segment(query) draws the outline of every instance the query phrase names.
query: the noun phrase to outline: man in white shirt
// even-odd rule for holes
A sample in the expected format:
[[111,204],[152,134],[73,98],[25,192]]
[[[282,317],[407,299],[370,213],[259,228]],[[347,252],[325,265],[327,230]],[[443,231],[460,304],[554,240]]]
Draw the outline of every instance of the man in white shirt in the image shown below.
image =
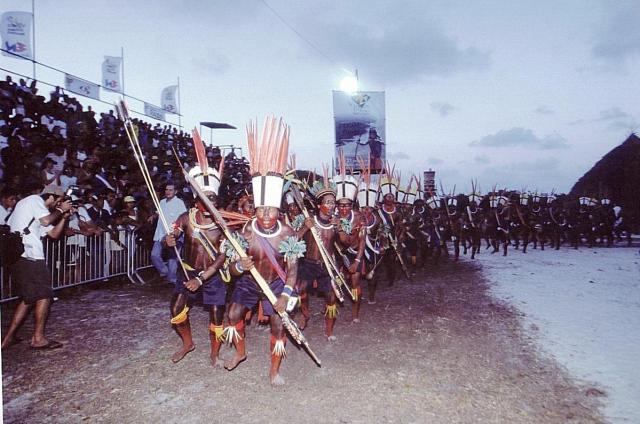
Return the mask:
[[[153,240],[154,240],[151,256],[151,260],[161,277],[166,279],[168,283],[175,285],[177,278],[177,271],[178,263],[173,250],[163,246],[163,240],[166,235],[166,232],[163,226],[162,220],[158,219],[156,229]],[[165,185],[165,198],[160,201],[160,208],[169,226],[173,224],[181,214],[187,211],[184,203],[180,198],[176,197],[176,187],[171,181]],[[163,251],[164,249],[165,258],[163,258]]]
[[53,349],[62,347],[61,343],[52,340],[48,340],[45,336],[45,326],[53,296],[53,292],[50,282],[50,274],[45,263],[45,254],[42,239],[46,234],[55,240],[62,235],[66,221],[73,210],[71,200],[60,201],[62,192],[58,190],[48,189],[40,195],[35,194],[27,197],[18,202],[8,222],[12,231],[21,233],[25,251],[15,264],[11,265],[12,278],[17,294],[20,299],[1,345],[3,350],[21,340],[15,335],[24,322],[31,308],[35,305],[35,318],[34,333],[31,339],[31,348],[36,349]]

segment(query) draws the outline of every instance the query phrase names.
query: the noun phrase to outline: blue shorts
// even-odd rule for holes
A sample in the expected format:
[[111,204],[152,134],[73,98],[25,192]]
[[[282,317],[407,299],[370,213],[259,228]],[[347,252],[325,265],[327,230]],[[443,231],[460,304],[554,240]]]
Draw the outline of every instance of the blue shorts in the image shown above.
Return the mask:
[[[204,282],[203,286],[193,293],[184,286],[184,273],[178,273],[178,279],[174,286],[174,293],[186,295],[191,300],[195,300],[199,293],[202,292],[203,304],[207,306],[222,306],[226,304],[227,285],[217,272],[215,275],[208,280]],[[188,272],[190,276],[195,276],[196,272]]]
[[[298,263],[298,280],[305,281],[310,285],[314,280],[317,281],[317,286],[316,290],[323,293],[327,293],[333,291],[331,284],[331,279],[325,267],[324,263],[316,263],[303,258],[301,258]],[[307,291],[312,290],[312,287],[308,286]]]
[[[252,277],[248,275],[242,275],[235,283],[235,288],[232,297],[232,303],[240,304],[251,310],[259,301],[262,302],[263,313],[267,316],[272,315],[276,312],[258,285]],[[269,286],[276,297],[280,296],[284,287],[284,282],[279,278],[277,278],[270,283]]]

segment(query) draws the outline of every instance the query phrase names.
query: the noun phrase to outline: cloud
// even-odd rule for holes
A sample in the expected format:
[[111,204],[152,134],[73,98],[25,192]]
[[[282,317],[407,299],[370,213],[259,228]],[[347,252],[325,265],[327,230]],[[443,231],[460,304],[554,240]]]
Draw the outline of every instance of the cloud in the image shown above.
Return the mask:
[[211,75],[221,75],[227,72],[231,64],[229,57],[224,54],[211,49],[210,51],[203,55],[192,58],[191,63],[194,66],[200,71],[205,72]]
[[395,3],[379,0],[370,0],[364,9],[360,3],[324,1],[316,2],[305,10],[304,15],[296,20],[302,22],[305,35],[334,61],[350,67],[366,70],[366,74],[361,74],[361,78],[387,84],[415,81],[427,76],[445,77],[460,73],[481,71],[489,67],[491,61],[490,54],[476,47],[461,45],[453,35],[446,33],[440,24],[434,21],[429,10],[430,5],[419,2],[405,3],[400,7]]
[[432,157],[427,159],[427,163],[430,165],[438,165],[443,163],[444,161],[441,159]]
[[432,110],[438,113],[443,117],[448,115],[453,112],[456,108],[452,105],[446,102],[431,102],[430,105]]
[[634,56],[640,56],[640,24],[640,8],[636,0],[622,0],[613,2],[604,2],[605,8],[609,13],[609,17],[599,29],[595,37],[595,40],[591,50],[593,56],[615,64],[622,64],[628,59]]
[[541,138],[535,135],[532,130],[519,127],[515,127],[507,130],[502,130],[495,134],[485,136],[479,140],[476,140],[470,143],[470,146],[481,147],[522,147],[540,149],[553,149],[568,148],[567,140],[558,135],[548,135]]
[[534,112],[539,114],[546,115],[551,115],[555,114],[555,111],[554,111],[545,105],[542,105],[535,109]]
[[607,128],[613,130],[627,130],[631,131],[637,127],[638,127],[638,123],[635,118],[618,107],[611,107],[611,108],[600,111],[598,116],[596,118],[586,119],[580,119],[569,123],[569,125],[576,125],[588,123],[603,123],[607,124]]

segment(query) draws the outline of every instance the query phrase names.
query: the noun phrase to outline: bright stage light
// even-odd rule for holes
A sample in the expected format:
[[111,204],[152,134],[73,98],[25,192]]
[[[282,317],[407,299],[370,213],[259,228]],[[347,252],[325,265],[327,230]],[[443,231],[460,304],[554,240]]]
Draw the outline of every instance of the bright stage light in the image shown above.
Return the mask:
[[350,75],[343,78],[340,83],[340,90],[346,92],[350,93],[354,93],[358,91],[358,78],[352,75]]

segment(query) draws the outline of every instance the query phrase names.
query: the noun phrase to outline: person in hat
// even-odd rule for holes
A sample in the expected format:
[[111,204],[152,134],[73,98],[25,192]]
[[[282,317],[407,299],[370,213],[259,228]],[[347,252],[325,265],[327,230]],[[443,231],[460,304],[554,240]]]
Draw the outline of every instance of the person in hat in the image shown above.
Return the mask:
[[[279,372],[282,360],[286,354],[285,345],[287,340],[281,320],[277,312],[284,312],[290,299],[295,301],[294,288],[297,277],[298,259],[306,249],[304,242],[298,240],[294,230],[280,219],[280,210],[289,138],[289,127],[274,118],[266,118],[262,139],[258,141],[258,132],[257,123],[250,123],[247,129],[250,163],[255,210],[255,215],[238,234],[238,242],[242,244],[248,256],[241,258],[231,249],[227,248],[227,254],[232,262],[230,270],[237,278],[232,296],[232,302],[229,308],[229,325],[225,332],[225,338],[235,346],[235,352],[232,358],[225,363],[225,368],[231,371],[247,359],[244,317],[258,302],[262,302],[263,313],[269,317],[271,332],[270,344],[271,364],[269,371],[269,380],[272,385],[281,385],[285,383]],[[277,300],[274,304],[266,300],[263,289],[249,272],[253,267],[262,276]]]
[[377,278],[375,272],[384,254],[387,245],[387,238],[383,236],[381,221],[377,212],[377,202],[379,185],[371,180],[371,171],[369,163],[360,160],[361,175],[358,188],[357,198],[359,209],[362,214],[363,224],[366,232],[365,239],[365,248],[364,252],[365,262],[365,277],[367,281],[368,289],[368,304],[376,304]]
[[2,341],[2,350],[20,341],[17,333],[29,314],[30,310],[34,308],[34,332],[31,338],[30,344],[33,349],[53,349],[62,347],[61,343],[48,339],[45,335],[45,327],[53,296],[49,271],[45,263],[45,256],[42,238],[46,235],[53,239],[59,238],[63,233],[67,220],[74,209],[70,200],[61,200],[62,193],[59,188],[47,187],[40,195],[34,194],[26,197],[17,203],[8,221],[11,231],[21,233],[24,251],[19,260],[10,266],[13,283],[20,301],[17,305],[8,329]]
[[389,286],[393,285],[396,277],[396,270],[398,257],[403,253],[399,251],[401,245],[402,231],[402,217],[400,210],[396,203],[397,197],[399,180],[394,176],[393,170],[387,168],[384,175],[380,178],[380,186],[378,194],[378,199],[381,204],[377,211],[385,232],[389,241],[390,248],[386,250],[382,260],[381,266],[385,266]]
[[[305,328],[310,317],[309,300],[309,291],[317,291],[325,298],[325,335],[328,341],[335,341],[336,337],[333,332],[338,313],[336,288],[327,267],[332,265],[326,263],[324,260],[335,261],[336,253],[335,243],[337,239],[339,222],[338,218],[334,216],[336,201],[336,192],[335,185],[329,179],[326,165],[323,170],[324,174],[322,179],[314,182],[309,191],[313,197],[317,208],[316,214],[305,219],[305,224],[298,233],[299,237],[304,237],[307,247],[306,255],[300,261],[298,276],[297,289],[300,294],[300,304],[301,320],[299,324],[301,329]],[[320,239],[320,243],[316,242],[315,238],[311,232],[314,228]],[[322,253],[321,248],[327,253],[328,259]]]
[[[172,355],[173,363],[183,360],[184,356],[195,349],[189,318],[189,311],[192,307],[198,293],[202,293],[203,305],[209,310],[210,360],[212,366],[221,366],[219,351],[224,340],[223,322],[227,292],[227,283],[231,280],[227,269],[222,270],[226,257],[221,251],[222,232],[200,198],[195,195],[195,206],[179,216],[173,226],[173,232],[165,237],[166,246],[175,247],[177,238],[182,238],[184,248],[182,257],[188,276],[182,271],[178,273],[178,278],[175,285],[170,307],[171,313],[171,321],[182,342],[181,348]],[[207,158],[202,153],[204,149],[196,148],[199,164],[189,170],[189,174],[198,184],[209,200],[215,205],[220,185],[221,169],[217,170],[208,166]],[[202,144],[202,140],[194,133],[194,143]]]
[[336,187],[336,203],[339,221],[337,242],[336,246],[343,260],[342,272],[349,279],[352,292],[352,321],[356,323],[360,322],[359,315],[362,295],[361,278],[365,268],[364,254],[366,238],[366,231],[364,225],[364,216],[358,211],[354,210],[353,206],[358,190],[358,181],[352,176],[347,174],[346,163],[344,152],[340,150],[338,174],[333,177],[333,182]]

